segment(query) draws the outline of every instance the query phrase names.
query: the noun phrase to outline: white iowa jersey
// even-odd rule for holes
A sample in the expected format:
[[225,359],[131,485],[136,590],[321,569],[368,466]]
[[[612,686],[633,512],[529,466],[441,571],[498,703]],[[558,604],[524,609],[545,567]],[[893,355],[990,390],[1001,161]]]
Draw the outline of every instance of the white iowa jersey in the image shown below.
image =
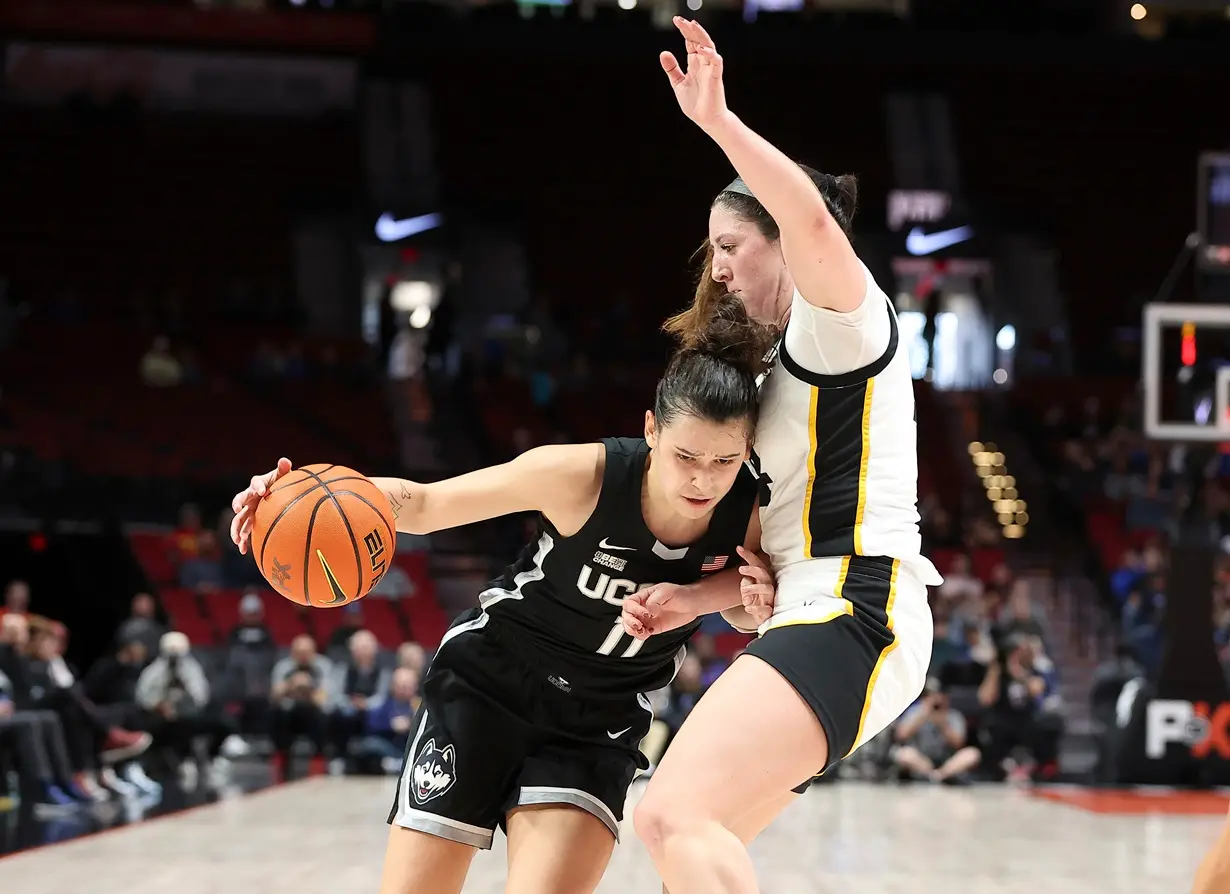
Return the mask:
[[[761,413],[755,445],[762,477],[762,547],[769,555],[778,577],[777,611],[784,611],[822,595],[852,598],[842,590],[850,555],[894,558],[927,586],[942,582],[932,563],[922,557],[917,506],[917,432],[913,386],[908,363],[908,349],[899,337],[897,321],[889,299],[868,271],[865,328],[872,329],[871,313],[888,315],[875,323],[883,339],[885,321],[888,325],[887,349],[850,373],[828,375],[811,372],[789,353],[789,345],[814,336],[806,331],[788,332],[762,391]],[[831,330],[844,324],[819,322],[828,338],[861,338],[861,332]],[[815,313],[796,292],[791,326],[804,315]]]

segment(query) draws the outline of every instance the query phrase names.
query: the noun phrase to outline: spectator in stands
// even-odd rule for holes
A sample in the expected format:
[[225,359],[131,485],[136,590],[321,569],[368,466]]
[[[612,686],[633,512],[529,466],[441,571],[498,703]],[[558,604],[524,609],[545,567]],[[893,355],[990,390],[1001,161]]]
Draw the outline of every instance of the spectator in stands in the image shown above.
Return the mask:
[[181,508],[179,526],[171,535],[172,560],[177,569],[180,585],[186,588],[215,587],[220,585],[222,578],[217,540],[212,531],[205,530],[202,526],[199,509],[194,504],[186,504]]
[[1123,639],[1132,646],[1138,658],[1150,669],[1155,668],[1160,660],[1162,647],[1162,619],[1165,608],[1165,597],[1159,581],[1146,581],[1142,586],[1131,591],[1122,609],[1121,620]]
[[690,649],[670,687],[668,708],[659,716],[670,733],[663,749],[669,748],[669,742],[678,731],[690,712],[699,700],[705,689],[703,682],[704,667],[698,657]]
[[1134,650],[1129,644],[1120,643],[1115,649],[1113,657],[1097,666],[1094,672],[1090,692],[1090,713],[1096,738],[1097,760],[1093,774],[1096,782],[1111,782],[1114,778],[1114,763],[1118,726],[1118,701],[1126,685],[1131,681],[1141,679],[1145,674],[1145,669],[1135,657]]
[[99,705],[112,706],[116,714],[127,711],[135,715],[136,701],[136,687],[142,668],[147,664],[148,654],[142,639],[120,640],[114,654],[102,657],[91,667],[84,682],[86,695]]
[[941,611],[934,615],[934,631],[932,657],[927,676],[939,679],[947,665],[967,661],[969,656],[969,648],[966,643],[954,638],[949,620]]
[[9,613],[24,616],[28,614],[30,598],[29,586],[25,581],[16,579],[9,582],[5,591],[4,603],[0,610],[0,618]]
[[276,650],[271,632],[264,622],[264,604],[259,594],[253,590],[245,592],[239,603],[239,617],[237,625],[231,630],[227,641],[228,647],[264,652]]
[[1129,549],[1124,552],[1122,561],[1119,568],[1115,569],[1110,576],[1110,588],[1119,606],[1123,606],[1127,601],[1130,593],[1139,587],[1149,570],[1146,564],[1144,555],[1141,550]]
[[329,636],[329,642],[325,644],[325,653],[331,658],[338,658],[349,653],[350,649],[350,638],[363,629],[363,606],[357,602],[352,602],[342,608],[342,621]]
[[[996,775],[1005,773],[1012,779],[1023,779],[1033,770],[1052,769],[1058,757],[1058,743],[1062,730],[1062,720],[1051,706],[1056,690],[1053,667],[1036,653],[1031,638],[1020,636],[1006,642],[1002,659],[992,663],[979,689],[978,700],[987,711],[984,719],[987,735],[985,752],[988,771]],[[1034,767],[1010,760],[1010,755],[1017,749],[1024,749],[1032,759]]]
[[65,743],[63,730],[56,713],[49,711],[17,711],[12,682],[0,672],[0,749],[11,748],[15,755],[21,796],[35,805],[36,811],[41,813],[49,809],[71,809],[79,802],[70,795],[74,775]]
[[375,636],[369,630],[359,630],[350,637],[348,658],[337,666],[337,679],[334,687],[335,697],[329,717],[330,734],[335,756],[334,772],[342,772],[350,741],[363,732],[369,704],[386,696],[389,687],[390,671],[378,665],[379,647]]
[[141,592],[135,595],[131,602],[130,617],[120,624],[116,635],[117,642],[125,642],[140,641],[145,648],[147,655],[152,656],[157,654],[161,638],[167,631],[167,627],[156,616],[156,602],[150,594]]
[[702,633],[695,636],[692,641],[689,650],[698,660],[701,666],[701,689],[705,691],[730,664],[718,654],[714,637],[708,634]]
[[400,770],[410,731],[420,703],[418,674],[410,668],[401,667],[392,672],[388,692],[372,699],[364,714],[363,736],[355,749],[355,756],[361,762],[374,759],[380,762],[381,771],[394,774]]
[[970,624],[962,629],[960,642],[961,646],[957,657],[953,657],[938,668],[940,679],[946,689],[969,686],[975,687],[980,686],[987,674],[988,668],[995,662],[997,655],[994,643],[986,628]]
[[[136,701],[136,687],[142,668],[147,664],[147,652],[141,640],[120,641],[114,654],[104,656],[91,667],[84,681],[84,691],[88,698],[103,709],[105,715],[122,724],[130,723],[135,725],[142,716]],[[155,796],[161,793],[161,786],[151,780],[139,763],[122,759],[114,754],[106,756],[116,759],[119,775],[110,767],[104,768],[99,777],[107,787],[126,795],[142,793]],[[153,738],[146,732],[147,746]]]
[[417,643],[402,643],[397,649],[397,667],[408,667],[422,678],[424,669],[427,665],[427,650]]
[[145,384],[151,387],[173,387],[182,383],[183,373],[181,365],[171,352],[169,341],[166,337],[161,335],[154,338],[150,349],[142,358],[140,364],[140,374]]
[[[972,645],[983,637],[990,642],[992,629],[987,593],[979,597],[969,597],[950,607],[953,638],[957,641]],[[978,639],[973,638],[970,632],[971,628],[981,634]]]
[[930,680],[923,698],[907,711],[894,727],[894,737],[898,745],[892,752],[892,759],[908,778],[951,783],[965,781],[965,775],[977,766],[981,758],[979,748],[967,744],[967,725],[964,717],[950,706],[948,697],[936,680]]
[[185,788],[193,788],[199,775],[199,769],[191,748],[194,737],[201,736],[206,739],[206,752],[210,761],[211,785],[217,787],[224,782],[226,763],[221,756],[222,744],[235,729],[229,719],[211,705],[209,682],[202,666],[190,652],[190,642],[184,633],[170,632],[162,636],[158,657],[141,672],[136,689],[136,701],[147,714],[147,727],[154,735],[156,743],[168,752],[181,773]]
[[107,711],[92,700],[77,679],[76,672],[63,658],[64,637],[53,626],[39,629],[31,639],[24,670],[32,707],[56,711],[65,728],[70,748],[75,748],[74,762],[79,770],[75,787],[94,800],[105,800],[106,796],[100,785],[99,771],[105,765],[130,759],[144,752],[152,742],[149,733],[130,731],[117,725],[132,719],[131,711]]
[[1001,614],[1000,620],[994,631],[995,640],[999,643],[1004,643],[1016,636],[1030,636],[1045,641],[1044,630],[1035,610],[1035,607],[1028,591],[1028,583],[1021,581],[1014,586],[1007,605]]
[[942,605],[951,605],[969,599],[979,599],[983,595],[983,583],[972,575],[970,558],[967,554],[961,553],[955,556],[949,569],[944,575],[944,582],[936,591]]
[[240,600],[238,625],[229,633],[225,663],[226,675],[231,684],[231,697],[239,702],[240,731],[245,735],[269,735],[271,731],[270,679],[277,660],[275,644],[271,633],[264,621],[264,602],[255,591],[248,591]]
[[328,700],[327,683],[331,675],[331,662],[317,653],[315,641],[309,636],[300,634],[292,642],[290,654],[275,665],[271,679],[272,721],[272,735],[276,756],[281,768],[289,772],[291,747],[301,737],[310,740],[317,755],[324,754],[326,739],[326,716],[324,708]]
[[[221,551],[219,562],[222,585],[226,587],[241,587],[264,584],[264,580],[256,563],[248,556],[240,554],[237,550],[225,549]],[[221,512],[213,532],[216,543],[226,543],[229,539],[229,528],[235,512],[227,505]]]

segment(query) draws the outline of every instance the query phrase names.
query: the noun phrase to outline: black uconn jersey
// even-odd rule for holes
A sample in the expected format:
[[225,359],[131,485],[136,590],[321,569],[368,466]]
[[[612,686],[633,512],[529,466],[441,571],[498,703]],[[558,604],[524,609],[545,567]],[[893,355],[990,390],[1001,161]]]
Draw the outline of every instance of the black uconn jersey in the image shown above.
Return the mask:
[[735,548],[744,544],[750,517],[757,500],[757,480],[744,463],[730,492],[716,505],[707,532],[694,544],[672,548],[657,541],[644,522],[641,505],[643,476],[650,451],[645,439],[604,439],[606,461],[601,491],[596,507],[582,529],[569,538],[561,536],[547,517],[540,517],[539,536],[480,598],[481,604],[497,623],[509,626],[559,660],[557,685],[576,686],[595,693],[647,692],[662,687],[672,679],[683,657],[683,646],[700,622],[641,641],[626,634],[620,621],[622,601],[629,594],[659,582],[687,584],[740,562]]

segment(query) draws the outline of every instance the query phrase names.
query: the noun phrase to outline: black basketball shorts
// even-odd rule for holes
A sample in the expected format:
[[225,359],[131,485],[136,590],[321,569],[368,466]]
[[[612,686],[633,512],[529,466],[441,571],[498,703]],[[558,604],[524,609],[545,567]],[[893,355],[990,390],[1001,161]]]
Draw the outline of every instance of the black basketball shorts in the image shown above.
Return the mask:
[[646,698],[633,694],[625,699],[589,698],[574,690],[562,668],[552,668],[549,657],[531,653],[487,614],[478,609],[466,613],[448,630],[421,684],[422,701],[409,742],[388,823],[484,849],[491,847],[496,826],[503,826],[507,812],[521,805],[568,805],[590,812],[618,836],[627,790],[637,771],[648,766],[638,747],[653,718]]
[[[818,579],[815,595],[794,608],[787,607],[773,615],[759,637],[745,651],[768,663],[790,683],[816,714],[829,744],[828,766],[818,769],[818,776],[889,726],[917,699],[924,687],[931,654],[933,631],[925,584],[889,557],[851,557],[835,584]],[[802,793],[811,783],[810,778],[794,790]]]

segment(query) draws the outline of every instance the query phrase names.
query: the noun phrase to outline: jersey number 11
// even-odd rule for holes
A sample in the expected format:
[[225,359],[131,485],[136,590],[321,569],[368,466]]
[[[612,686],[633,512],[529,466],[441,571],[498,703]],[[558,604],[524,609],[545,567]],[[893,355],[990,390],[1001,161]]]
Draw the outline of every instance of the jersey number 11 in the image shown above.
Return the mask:
[[[612,656],[621,641],[626,635],[621,620],[617,619],[610,632],[597,650],[597,654]],[[627,658],[633,657],[640,651],[645,641],[631,637],[627,637],[632,641],[623,651],[620,657]]]

